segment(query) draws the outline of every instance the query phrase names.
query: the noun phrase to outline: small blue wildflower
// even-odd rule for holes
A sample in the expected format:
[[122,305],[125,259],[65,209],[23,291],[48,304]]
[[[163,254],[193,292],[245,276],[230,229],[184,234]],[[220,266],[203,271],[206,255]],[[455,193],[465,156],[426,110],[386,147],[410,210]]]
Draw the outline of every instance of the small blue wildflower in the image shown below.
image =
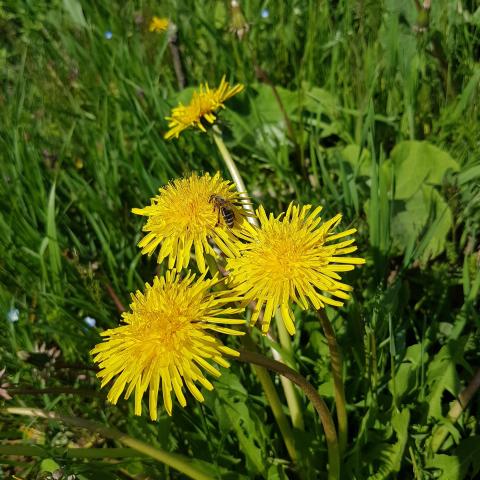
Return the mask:
[[89,316],[85,316],[83,320],[86,325],[91,328],[94,328],[96,325],[96,320],[93,318]]
[[12,323],[17,322],[19,319],[19,310],[16,308],[12,308],[8,311],[7,316],[7,320]]
[[108,40],[110,40],[112,38],[113,34],[111,31],[106,31],[104,34],[104,38]]
[[263,8],[265,9],[262,9],[261,13],[261,17],[265,19],[269,17],[269,13],[270,14],[268,9],[267,8]]

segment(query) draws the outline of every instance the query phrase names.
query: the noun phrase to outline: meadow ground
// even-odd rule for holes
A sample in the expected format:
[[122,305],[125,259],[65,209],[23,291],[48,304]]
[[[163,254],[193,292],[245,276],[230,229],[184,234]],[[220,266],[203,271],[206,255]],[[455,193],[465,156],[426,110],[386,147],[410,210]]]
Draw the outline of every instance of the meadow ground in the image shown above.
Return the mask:
[[[72,0],[0,0],[0,302],[0,478],[72,478],[85,479],[208,478],[327,479],[327,445],[317,414],[301,390],[296,391],[301,420],[290,418],[282,382],[272,374],[289,425],[280,429],[254,369],[233,359],[200,404],[190,396],[186,409],[176,403],[171,417],[160,406],[158,422],[134,414],[133,399],[110,405],[95,373],[89,351],[101,341],[100,332],[119,324],[121,305],[128,305],[132,293],[165,269],[137,248],[145,220],[130,209],[147,205],[160,186],[194,171],[229,174],[211,133],[192,129],[169,141],[164,139],[171,107],[188,100],[202,82],[217,87],[222,77],[246,88],[227,102],[216,123],[255,203],[278,215],[291,203],[322,205],[325,220],[342,212],[341,230],[356,228],[357,254],[367,263],[343,276],[354,292],[342,308],[326,308],[342,352],[348,428],[340,478],[357,479],[415,478],[452,480],[476,477],[480,471],[480,343],[479,339],[480,233],[480,10],[475,0],[432,0],[429,10],[418,1],[240,1],[241,11],[226,1],[186,0],[103,2]],[[337,419],[329,349],[316,313],[294,308],[297,331],[290,346],[277,347],[286,362],[314,384]],[[147,455],[108,428],[114,428],[154,449]],[[148,29],[153,15],[170,19],[168,32]],[[275,341],[253,331],[253,339],[266,354]],[[293,438],[293,451],[286,449],[285,432]],[[35,408],[59,416],[47,420]],[[230,337],[225,343],[238,348],[239,341]]]

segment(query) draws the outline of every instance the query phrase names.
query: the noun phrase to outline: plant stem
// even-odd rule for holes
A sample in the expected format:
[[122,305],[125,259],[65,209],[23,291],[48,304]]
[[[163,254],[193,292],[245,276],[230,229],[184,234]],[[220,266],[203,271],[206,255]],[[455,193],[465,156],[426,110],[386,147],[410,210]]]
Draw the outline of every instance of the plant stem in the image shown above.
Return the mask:
[[0,412],[17,415],[21,415],[59,421],[74,426],[88,429],[93,432],[97,432],[105,437],[113,439],[137,451],[163,463],[177,470],[187,476],[195,480],[209,480],[211,477],[198,469],[188,458],[178,454],[173,454],[157,448],[127,435],[114,428],[108,427],[96,422],[75,417],[65,416],[35,408],[11,407]]
[[334,384],[335,403],[337,416],[339,444],[340,455],[342,456],[345,451],[347,443],[348,425],[345,396],[342,372],[342,359],[340,350],[336,338],[335,333],[324,309],[320,309],[318,313],[321,325],[328,343],[330,355],[332,373]]
[[[223,141],[221,132],[219,128],[215,125],[212,130],[213,130],[213,136],[214,140],[234,182],[236,186],[239,193],[247,194],[247,191],[245,185],[238,169],[235,163]],[[242,204],[244,209],[251,213],[254,213],[253,207],[249,204],[246,203]],[[253,225],[258,226],[258,220],[254,217],[248,216],[247,218],[249,222]]]
[[61,448],[47,449],[39,446],[31,445],[16,444],[14,445],[0,445],[0,455],[5,455],[47,457],[56,456],[70,458],[114,458],[137,457],[143,457],[146,455],[131,448]]
[[[295,448],[295,444],[292,430],[283,409],[283,407],[273,382],[267,370],[262,367],[255,365],[251,365],[252,368],[260,383],[278,426],[289,455],[293,463],[296,463],[298,459],[298,454]],[[241,340],[243,344],[252,350],[256,350],[257,346],[248,333]],[[213,275],[219,273],[218,265],[212,257],[207,255],[206,259]]]
[[178,38],[177,34],[178,30],[175,24],[171,23],[169,30],[169,36],[168,41],[173,63],[174,69],[176,76],[179,89],[181,90],[185,88],[185,76],[183,68],[179,49],[178,44]]
[[105,287],[108,293],[112,299],[119,313],[123,313],[126,310],[122,303],[119,299],[115,292],[110,284],[107,283]]
[[300,387],[307,397],[312,403],[320,418],[324,431],[328,449],[329,469],[328,476],[329,480],[338,480],[340,477],[340,457],[336,431],[333,420],[327,406],[316,390],[305,378],[283,363],[275,361],[255,352],[240,350],[240,355],[237,359],[246,363],[252,363],[269,369],[287,378]]
[[63,387],[49,387],[45,388],[23,387],[19,387],[17,388],[8,388],[7,391],[10,395],[14,396],[23,395],[39,395],[50,394],[54,395],[67,394],[71,394],[81,396],[93,397],[97,397],[104,398],[105,396],[103,393],[89,389],[85,388]]
[[[273,382],[268,372],[264,367],[257,364],[251,365],[261,385],[283,438],[288,453],[293,463],[296,463],[298,459],[298,454],[295,447],[295,443],[293,433],[287,418],[283,410],[283,407]],[[252,349],[258,348],[248,334],[242,337],[242,343]]]
[[[457,400],[452,405],[447,415],[447,420],[453,424],[456,422],[465,409],[475,393],[480,387],[480,369],[478,369],[468,385],[459,395]],[[446,439],[449,433],[448,427],[444,425],[440,425],[433,434],[431,444],[431,449],[433,453],[436,453],[440,448]]]
[[[304,421],[301,407],[297,392],[292,382],[283,376],[282,375],[281,380],[288,405],[293,426],[298,429],[304,431]],[[275,315],[280,344],[284,350],[291,354],[293,353],[293,350],[290,336],[287,331],[280,314],[278,310]],[[274,348],[272,352],[275,360],[279,361],[286,364],[286,363],[282,358],[279,352],[275,352]]]
[[[233,159],[223,141],[220,129],[216,125],[213,128],[213,137],[223,159],[236,186],[238,191],[244,193],[248,193],[240,173]],[[290,412],[293,425],[301,430],[304,430],[303,419],[299,403],[298,398],[292,384],[287,380],[282,378],[282,385]],[[287,338],[283,337],[282,347],[291,351],[291,339],[285,331]],[[253,225],[259,227],[257,218],[248,216],[247,219]],[[272,349],[272,353],[277,360],[283,361],[280,354]],[[253,214],[253,209],[251,205],[247,204],[243,204],[244,208]],[[280,338],[282,343],[282,338],[279,331]],[[283,324],[281,318],[279,322]]]

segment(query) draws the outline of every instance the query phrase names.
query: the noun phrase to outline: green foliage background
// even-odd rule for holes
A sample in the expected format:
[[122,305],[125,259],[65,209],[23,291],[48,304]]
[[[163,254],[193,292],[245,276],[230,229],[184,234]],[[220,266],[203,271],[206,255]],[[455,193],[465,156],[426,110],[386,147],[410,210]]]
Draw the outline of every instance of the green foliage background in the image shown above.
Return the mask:
[[[246,86],[245,92],[231,100],[221,116],[221,127],[254,201],[279,214],[290,201],[325,205],[325,217],[343,212],[343,226],[358,227],[359,251],[368,264],[347,276],[356,297],[343,309],[329,311],[343,351],[350,427],[348,452],[342,466],[345,479],[385,478],[450,479],[474,478],[480,471],[479,396],[475,395],[456,425],[445,423],[449,405],[479,369],[480,205],[479,83],[480,79],[480,10],[476,1],[433,0],[429,15],[417,9],[414,1],[241,1],[250,29],[241,42],[230,30],[232,18],[229,2],[204,0],[100,2],[72,0],[0,0],[0,288],[0,368],[7,367],[1,382],[17,388],[78,387],[79,394],[16,395],[4,404],[43,408],[112,425],[150,444],[209,463],[212,478],[297,478],[256,378],[248,367],[236,363],[217,380],[204,405],[191,401],[186,409],[176,408],[172,419],[163,414],[157,424],[133,415],[132,401],[108,406],[92,371],[58,367],[62,364],[90,365],[88,352],[99,339],[99,332],[117,324],[119,315],[107,289],[109,285],[123,303],[155,273],[155,261],[142,258],[137,247],[143,221],[129,210],[146,204],[161,185],[192,170],[227,173],[210,136],[188,131],[177,141],[163,141],[169,109],[204,81],[216,86],[223,75]],[[1,456],[0,478],[44,478],[57,467],[80,478],[183,478],[178,473],[153,460],[129,456],[114,460],[69,458],[66,448],[114,446],[112,441],[55,422],[35,421],[3,414],[0,418],[0,456],[5,445],[40,445],[42,456]],[[327,347],[317,319],[312,314],[296,312],[299,333],[294,337],[293,365],[312,382],[334,408]],[[295,434],[302,456],[304,478],[326,478],[326,448],[317,417],[302,397],[307,429]],[[167,35],[148,32],[148,22],[153,14],[170,18],[176,25],[187,90],[179,89]],[[429,449],[433,431],[444,423],[448,429],[448,438],[436,455]],[[62,353],[52,367],[45,351],[54,347]],[[8,311],[19,309],[19,322],[8,321]],[[85,316],[96,318],[96,328],[86,327]],[[292,125],[290,131],[275,90]]]

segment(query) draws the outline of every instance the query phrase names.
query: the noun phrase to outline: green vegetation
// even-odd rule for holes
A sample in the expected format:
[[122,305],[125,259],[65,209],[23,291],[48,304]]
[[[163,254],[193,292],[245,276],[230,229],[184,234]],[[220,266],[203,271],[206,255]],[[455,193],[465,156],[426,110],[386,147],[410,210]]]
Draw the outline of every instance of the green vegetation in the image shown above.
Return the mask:
[[[479,375],[480,203],[480,9],[474,0],[433,0],[428,12],[415,1],[241,1],[241,9],[250,27],[241,40],[230,28],[239,24],[227,1],[188,0],[97,2],[74,0],[0,0],[0,270],[0,370],[6,367],[0,386],[14,398],[0,398],[0,478],[45,478],[58,469],[79,479],[186,478],[173,467],[139,453],[104,427],[112,427],[159,450],[184,455],[207,478],[323,479],[327,477],[327,445],[315,410],[300,393],[306,431],[293,430],[300,463],[294,467],[257,377],[248,365],[233,361],[201,404],[192,400],[184,410],[176,404],[172,418],[161,410],[158,423],[134,415],[132,400],[108,405],[88,353],[100,339],[99,332],[119,324],[119,303],[128,305],[130,292],[140,289],[158,271],[154,258],[142,257],[137,246],[144,221],[130,210],[147,204],[160,186],[191,171],[221,172],[229,178],[211,134],[187,131],[176,141],[164,141],[169,111],[204,81],[217,86],[222,76],[246,86],[220,114],[220,128],[254,201],[279,214],[292,200],[324,206],[324,218],[343,213],[342,227],[357,227],[359,252],[368,263],[345,276],[355,298],[340,309],[326,309],[342,351],[349,431],[341,472],[344,479],[416,478],[453,480],[473,478],[480,473],[480,400],[477,392],[464,408],[449,412],[455,399]],[[296,309],[297,331],[291,352],[284,352],[291,365],[315,386],[333,412],[335,403],[327,344],[316,315]],[[148,31],[151,15],[167,16],[177,27],[177,42],[186,88],[182,88],[168,34]],[[78,422],[14,415],[7,407],[37,408],[76,418]],[[272,374],[288,415],[280,380]],[[80,428],[84,420],[96,421],[97,428]],[[88,327],[85,317],[96,319],[96,327]],[[269,340],[258,336],[257,340],[267,347]]]

